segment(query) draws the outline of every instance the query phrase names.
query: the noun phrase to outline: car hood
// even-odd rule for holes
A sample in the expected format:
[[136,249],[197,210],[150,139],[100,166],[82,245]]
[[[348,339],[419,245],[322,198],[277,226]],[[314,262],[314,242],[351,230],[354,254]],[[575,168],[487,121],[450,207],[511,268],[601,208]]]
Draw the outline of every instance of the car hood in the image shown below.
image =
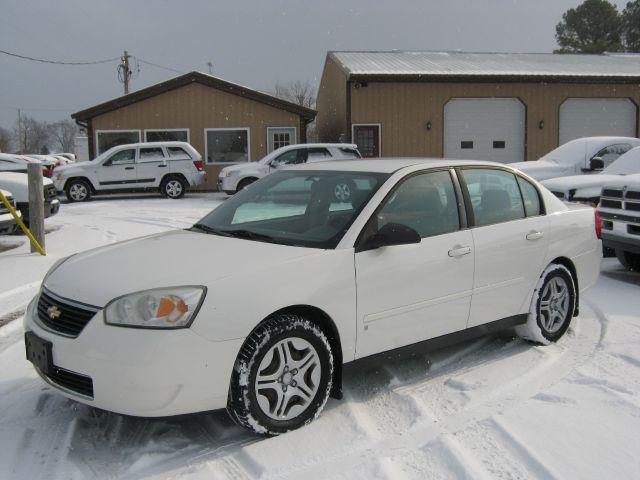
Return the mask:
[[258,162],[248,162],[246,163],[231,165],[223,168],[224,173],[225,172],[240,172],[249,169],[253,169],[262,165]]
[[579,175],[555,178],[547,180],[541,182],[546,188],[552,191],[564,192],[569,190],[602,186],[607,183],[615,181],[621,177],[620,175],[614,175],[596,174],[594,175]]
[[538,161],[517,162],[508,164],[509,166],[517,169],[537,180],[543,180],[559,176],[566,172],[570,167],[556,163],[556,162],[548,160],[536,160]]
[[184,230],[177,230],[122,242],[76,254],[66,260],[48,275],[44,283],[46,288],[59,296],[102,308],[114,298],[131,293],[153,288],[186,285],[203,285],[209,287],[215,282],[229,276],[246,274],[307,256],[322,254],[324,250],[281,245],[220,236]]
[[[17,192],[13,190],[21,191],[28,189],[28,174],[24,173],[14,172],[0,172],[0,186],[15,193]],[[45,187],[53,184],[52,179],[43,176],[43,186]]]

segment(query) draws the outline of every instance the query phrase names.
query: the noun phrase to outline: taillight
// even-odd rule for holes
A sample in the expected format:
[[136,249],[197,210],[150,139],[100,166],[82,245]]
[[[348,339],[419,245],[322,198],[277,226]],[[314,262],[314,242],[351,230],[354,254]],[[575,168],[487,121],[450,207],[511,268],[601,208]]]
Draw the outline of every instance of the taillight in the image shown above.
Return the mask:
[[204,169],[203,165],[203,161],[201,160],[194,160],[193,163],[197,170],[199,171],[203,171]]
[[602,235],[602,228],[601,221],[599,213],[597,209],[594,209],[595,221],[595,232],[598,239],[601,239]]

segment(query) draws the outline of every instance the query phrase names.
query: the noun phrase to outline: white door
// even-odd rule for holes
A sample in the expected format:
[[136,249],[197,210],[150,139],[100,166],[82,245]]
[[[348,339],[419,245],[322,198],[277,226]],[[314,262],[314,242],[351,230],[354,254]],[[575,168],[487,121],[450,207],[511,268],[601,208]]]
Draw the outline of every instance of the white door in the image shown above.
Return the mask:
[[469,230],[461,230],[454,187],[448,170],[414,175],[403,181],[369,222],[362,237],[363,243],[387,224],[400,224],[413,228],[423,237],[419,244],[388,246],[356,252],[355,257],[357,294],[358,337],[356,354],[359,358],[464,329],[467,323],[471,298],[474,263],[472,237]]
[[471,201],[475,226],[471,230],[473,236],[475,252],[474,286],[468,328],[502,319],[528,311],[528,297],[542,269],[548,244],[547,219],[540,211],[540,200],[536,188],[527,181],[503,170],[471,168],[463,170],[463,178],[468,190]]
[[560,113],[559,140],[560,145],[574,139],[592,136],[617,136],[636,137],[636,122],[637,114],[636,107],[631,100],[626,98],[610,99],[594,98],[590,99],[580,98],[569,98],[560,105]]
[[96,175],[98,179],[98,188],[103,190],[114,189],[125,189],[135,187],[136,181],[136,166],[135,162],[136,156],[136,148],[130,148],[117,151],[104,161],[100,167],[96,168]]
[[455,98],[446,103],[444,110],[444,158],[488,160],[506,163],[524,161],[525,135],[525,106],[516,98]]
[[165,157],[162,147],[158,146],[152,147],[139,147],[137,163],[137,186],[144,187],[158,186],[161,178],[165,175],[169,173],[169,166]]

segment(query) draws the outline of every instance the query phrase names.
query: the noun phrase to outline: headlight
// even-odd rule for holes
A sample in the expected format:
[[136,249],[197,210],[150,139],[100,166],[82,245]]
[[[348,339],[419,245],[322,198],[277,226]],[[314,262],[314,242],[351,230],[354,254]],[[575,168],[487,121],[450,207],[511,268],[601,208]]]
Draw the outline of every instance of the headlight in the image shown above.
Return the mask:
[[130,294],[114,299],[106,306],[104,311],[106,324],[127,327],[165,329],[187,328],[195,317],[204,299],[206,288],[199,286],[184,286],[153,289]]
[[222,170],[219,176],[223,178],[232,176],[233,172],[234,171],[226,170]]

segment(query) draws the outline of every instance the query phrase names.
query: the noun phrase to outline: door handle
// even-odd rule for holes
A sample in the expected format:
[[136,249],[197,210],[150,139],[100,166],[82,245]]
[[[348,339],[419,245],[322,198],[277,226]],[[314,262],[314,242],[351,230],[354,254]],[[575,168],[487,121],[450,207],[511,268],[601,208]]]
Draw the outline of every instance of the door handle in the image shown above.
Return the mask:
[[543,237],[543,232],[537,231],[531,231],[526,235],[526,239],[532,241],[540,239]]
[[448,256],[451,257],[458,258],[471,253],[471,247],[467,246],[462,246],[456,245],[454,248],[448,251]]
[[125,167],[125,170],[132,170],[135,168],[133,167]]
[[160,164],[159,163],[158,168],[164,168],[168,166],[164,164]]

